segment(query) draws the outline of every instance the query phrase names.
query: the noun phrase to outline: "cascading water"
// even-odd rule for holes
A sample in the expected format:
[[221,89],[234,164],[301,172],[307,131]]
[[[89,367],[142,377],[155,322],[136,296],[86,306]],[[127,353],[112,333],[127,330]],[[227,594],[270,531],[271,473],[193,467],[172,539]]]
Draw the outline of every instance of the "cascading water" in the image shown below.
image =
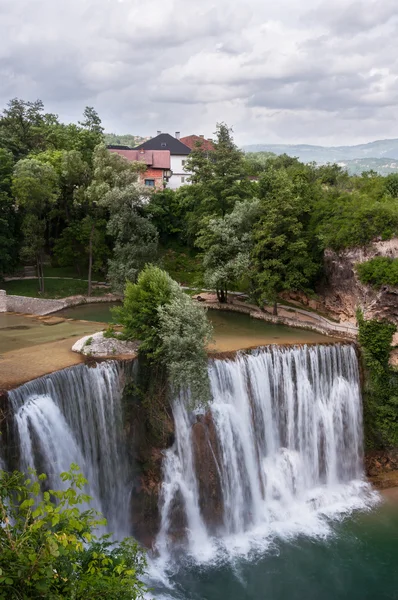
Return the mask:
[[98,364],[95,369],[82,365],[73,367],[33,381],[9,393],[19,440],[20,468],[26,472],[29,466],[47,474],[50,486],[56,489],[62,485],[58,475],[69,468],[72,463],[77,463],[89,482],[88,492],[93,498],[93,506],[105,514],[108,521],[108,529],[120,538],[130,534],[128,507],[129,487],[127,458],[123,440],[121,394],[123,387],[123,370],[115,361]]
[[252,354],[240,354],[233,360],[213,360],[209,367],[213,400],[209,408],[214,435],[206,435],[214,463],[214,472],[221,498],[222,520],[215,529],[203,518],[203,507],[210,498],[201,498],[199,470],[211,468],[194,459],[197,445],[192,434],[195,423],[206,418],[198,413],[189,415],[182,400],[178,399],[174,405],[176,439],[174,446],[166,452],[163,466],[164,476],[161,499],[161,527],[157,542],[158,550],[162,559],[168,561],[175,542],[171,534],[176,510],[183,513],[186,532],[185,549],[197,560],[210,560],[221,547],[230,554],[264,547],[273,535],[290,536],[297,534],[325,535],[329,530],[328,519],[371,504],[375,500],[362,475],[362,417],[358,365],[354,347],[348,344],[291,348],[273,347],[260,349]]

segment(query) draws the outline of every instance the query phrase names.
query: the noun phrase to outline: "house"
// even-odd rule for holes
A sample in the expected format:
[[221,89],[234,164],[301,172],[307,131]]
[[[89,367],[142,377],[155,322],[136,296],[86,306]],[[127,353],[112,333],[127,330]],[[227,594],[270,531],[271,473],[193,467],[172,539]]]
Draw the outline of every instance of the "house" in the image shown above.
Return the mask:
[[164,184],[167,180],[171,167],[170,152],[169,150],[149,150],[143,149],[137,150],[116,148],[108,145],[108,151],[116,153],[130,161],[144,163],[147,167],[146,171],[140,175],[141,180],[144,185],[160,190],[164,190]]
[[180,141],[180,133],[176,131],[175,138],[169,134],[158,131],[157,136],[137,146],[134,150],[157,151],[169,151],[170,154],[172,175],[169,180],[167,188],[176,189],[188,183],[189,173],[184,170],[185,163],[192,149]]
[[204,135],[192,135],[180,138],[180,141],[187,146],[192,150],[196,149],[200,144],[200,148],[206,153],[214,151],[214,145],[212,141],[204,138]]

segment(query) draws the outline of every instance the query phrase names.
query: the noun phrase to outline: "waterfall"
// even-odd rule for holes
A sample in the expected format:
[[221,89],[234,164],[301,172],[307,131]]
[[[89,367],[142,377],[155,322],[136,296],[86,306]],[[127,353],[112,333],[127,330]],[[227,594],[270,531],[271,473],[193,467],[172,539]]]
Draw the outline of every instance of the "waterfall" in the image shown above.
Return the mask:
[[[161,527],[157,542],[158,550],[162,558],[170,559],[175,513],[183,513],[186,532],[184,551],[198,560],[213,556],[221,547],[245,552],[268,543],[272,535],[294,535],[299,533],[322,535],[327,534],[329,521],[353,509],[368,507],[372,496],[362,471],[362,411],[357,357],[353,345],[338,345],[284,348],[275,346],[259,349],[251,354],[239,353],[234,360],[214,360],[210,362],[209,371],[213,400],[206,414],[201,413],[189,414],[180,398],[174,405],[176,438],[173,447],[166,451],[163,467],[164,475],[161,498]],[[219,523],[207,523],[204,513],[208,502],[219,502],[222,508]],[[195,457],[199,444],[194,432],[198,426],[204,431],[200,451],[208,456],[207,464]],[[201,489],[208,474],[203,470],[212,472],[210,484],[213,494]],[[211,499],[218,494],[218,501]]]
[[124,442],[121,399],[124,373],[122,367],[114,361],[102,363],[93,368],[82,365],[66,369],[28,383],[9,393],[19,445],[19,468],[25,471],[30,467],[47,474],[50,487],[58,489],[63,485],[58,475],[69,468],[72,463],[77,463],[89,483],[88,492],[93,498],[92,505],[106,516],[109,530],[120,539],[130,533],[128,508],[129,500],[129,473]]

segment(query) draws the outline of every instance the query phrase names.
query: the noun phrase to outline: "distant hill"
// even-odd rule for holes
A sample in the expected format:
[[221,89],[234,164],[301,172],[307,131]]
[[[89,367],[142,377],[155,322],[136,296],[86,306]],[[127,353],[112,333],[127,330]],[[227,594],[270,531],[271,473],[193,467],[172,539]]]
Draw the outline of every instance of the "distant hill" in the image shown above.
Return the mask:
[[132,148],[150,139],[149,137],[135,136],[131,134],[119,135],[112,133],[105,133],[104,136],[106,145],[115,145],[128,146]]
[[351,146],[343,146],[329,147],[301,144],[297,145],[269,144],[257,144],[244,146],[243,149],[248,152],[271,152],[278,155],[286,153],[287,155],[296,157],[303,162],[315,162],[319,164],[333,163],[337,163],[346,168],[352,174],[372,169],[384,175],[392,173],[398,172],[398,139],[388,139],[375,141],[370,143]]

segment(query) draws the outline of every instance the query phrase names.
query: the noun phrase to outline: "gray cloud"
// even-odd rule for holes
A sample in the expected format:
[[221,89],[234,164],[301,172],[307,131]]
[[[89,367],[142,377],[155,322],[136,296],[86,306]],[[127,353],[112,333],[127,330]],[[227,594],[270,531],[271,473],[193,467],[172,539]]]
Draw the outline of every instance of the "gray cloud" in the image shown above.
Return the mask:
[[95,105],[107,130],[149,135],[159,130],[211,134],[217,121],[224,120],[234,126],[238,143],[262,142],[355,143],[383,137],[398,136],[395,108],[398,98],[398,72],[396,0],[337,0],[333,3],[316,0],[280,0],[276,3],[253,0],[148,0],[30,0],[0,0],[0,102],[3,107],[11,97],[40,98],[45,102],[46,110],[56,112],[65,120],[78,120],[86,104]]

